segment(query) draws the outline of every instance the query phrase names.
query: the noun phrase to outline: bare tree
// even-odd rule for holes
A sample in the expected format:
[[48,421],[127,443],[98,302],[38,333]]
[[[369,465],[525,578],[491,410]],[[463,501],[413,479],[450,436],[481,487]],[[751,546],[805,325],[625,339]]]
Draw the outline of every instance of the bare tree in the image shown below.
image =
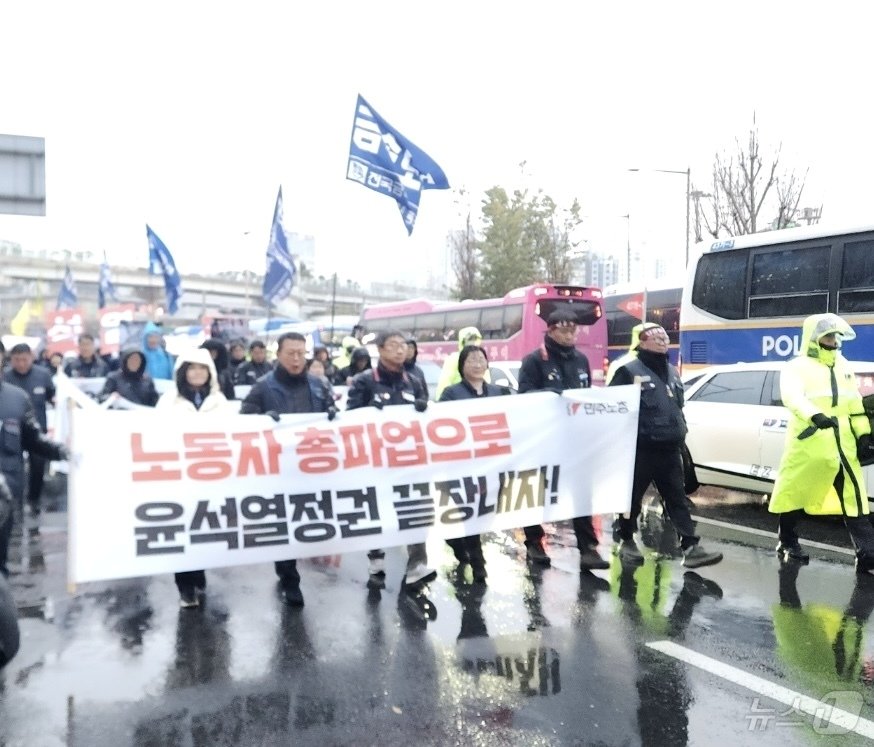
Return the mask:
[[[799,178],[794,171],[781,172],[781,145],[771,157],[763,157],[758,130],[754,123],[745,144],[737,139],[734,154],[716,154],[713,171],[713,189],[710,199],[710,209],[703,213],[707,232],[716,238],[723,232],[732,235],[741,235],[774,228],[783,228],[793,224],[806,180],[807,172]],[[763,208],[772,206],[776,215],[772,221],[762,221]]]
[[470,212],[466,217],[464,229],[454,231],[451,235],[451,263],[456,281],[456,286],[453,293],[459,300],[477,298],[480,288],[480,255],[479,242],[472,227]]

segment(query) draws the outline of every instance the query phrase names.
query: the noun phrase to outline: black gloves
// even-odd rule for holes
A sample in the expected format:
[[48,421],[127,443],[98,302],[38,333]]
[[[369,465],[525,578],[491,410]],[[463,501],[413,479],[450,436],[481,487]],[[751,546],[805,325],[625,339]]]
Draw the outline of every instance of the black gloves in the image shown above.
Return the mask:
[[379,410],[382,410],[384,406],[384,403],[382,399],[379,395],[374,395],[372,402],[372,406]]
[[856,442],[857,452],[857,458],[864,466],[872,463],[872,459],[874,459],[874,448],[872,450],[871,437],[868,433],[859,437]]
[[65,445],[61,444],[58,447],[58,461],[69,461],[69,452]]
[[428,400],[424,399],[425,398],[415,399],[414,404],[415,410],[418,412],[425,412],[428,406]]
[[264,414],[272,418],[275,422],[279,422],[280,418],[280,414],[276,411],[274,410],[270,410],[264,413]]
[[835,419],[828,417],[822,413],[816,413],[811,418],[812,423],[819,429],[837,428],[837,423]]
[[327,410],[327,417],[328,421],[333,421],[336,417],[338,413],[337,408],[332,405]]

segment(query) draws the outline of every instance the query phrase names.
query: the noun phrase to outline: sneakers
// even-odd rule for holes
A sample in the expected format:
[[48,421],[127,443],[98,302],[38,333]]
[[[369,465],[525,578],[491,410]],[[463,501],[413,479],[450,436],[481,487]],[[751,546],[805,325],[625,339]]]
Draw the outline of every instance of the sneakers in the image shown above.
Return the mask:
[[293,607],[304,607],[304,600],[299,583],[297,584],[280,584],[280,595],[283,602],[287,605]]
[[526,542],[527,554],[527,561],[538,565],[549,566],[551,565],[551,559],[544,550],[541,541],[536,542]]
[[634,540],[622,540],[619,545],[618,550],[618,554],[622,562],[628,563],[634,565],[644,565],[645,559],[639,548]]
[[697,568],[715,564],[721,562],[724,556],[720,553],[714,552],[708,552],[701,547],[697,542],[683,551],[683,566],[690,568]]
[[610,566],[609,562],[602,558],[595,548],[588,548],[580,551],[580,570],[607,570]]
[[809,564],[810,556],[802,550],[799,544],[790,545],[780,542],[776,548],[776,553],[781,562],[797,562],[803,564]]
[[423,564],[419,564],[412,569],[408,569],[405,578],[405,584],[408,586],[430,582],[436,578],[437,572]]
[[196,589],[194,586],[186,587],[179,590],[180,594],[179,607],[185,609],[190,609],[199,607],[199,601]]

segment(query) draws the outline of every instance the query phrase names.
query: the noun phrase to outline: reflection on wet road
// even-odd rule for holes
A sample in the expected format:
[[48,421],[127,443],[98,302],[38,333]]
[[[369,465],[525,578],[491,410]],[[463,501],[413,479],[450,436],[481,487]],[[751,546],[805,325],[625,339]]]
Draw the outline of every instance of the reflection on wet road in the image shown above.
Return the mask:
[[489,585],[473,583],[470,568],[457,569],[452,552],[440,541],[428,545],[441,574],[424,593],[409,593],[400,587],[406,555],[402,549],[388,552],[386,589],[367,590],[365,554],[300,561],[305,608],[286,607],[278,598],[272,564],[213,571],[201,609],[179,609],[172,576],[85,585],[69,596],[64,587],[64,514],[48,513],[39,532],[18,532],[11,556],[12,587],[21,612],[22,649],[0,677],[0,743],[7,745],[366,745],[771,744],[807,743],[838,732],[842,744],[863,744],[872,722],[874,578],[856,578],[850,564],[813,559],[809,566],[779,566],[770,549],[708,539],[726,555],[723,564],[693,572],[681,566],[671,532],[665,532],[660,517],[651,511],[642,526],[647,561],[640,567],[623,567],[616,558],[605,573],[579,573],[573,532],[559,524],[550,539],[553,568],[536,569],[526,565],[521,537],[501,533],[484,537]]

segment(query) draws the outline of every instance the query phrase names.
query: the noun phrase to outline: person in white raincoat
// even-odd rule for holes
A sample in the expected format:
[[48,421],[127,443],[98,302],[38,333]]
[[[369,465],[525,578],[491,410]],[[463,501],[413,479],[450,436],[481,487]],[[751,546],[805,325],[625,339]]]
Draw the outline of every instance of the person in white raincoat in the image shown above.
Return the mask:
[[786,446],[780,465],[769,507],[770,512],[779,514],[777,554],[784,561],[807,562],[809,558],[800,548],[795,527],[804,513],[816,515],[842,515],[856,548],[856,567],[858,572],[874,572],[874,529],[869,520],[867,492],[859,458],[871,452],[871,429],[853,371],[839,350],[842,342],[856,338],[852,328],[837,315],[829,313],[809,316],[803,325],[800,354],[787,364],[781,376],[781,398],[792,415],[787,429]]

